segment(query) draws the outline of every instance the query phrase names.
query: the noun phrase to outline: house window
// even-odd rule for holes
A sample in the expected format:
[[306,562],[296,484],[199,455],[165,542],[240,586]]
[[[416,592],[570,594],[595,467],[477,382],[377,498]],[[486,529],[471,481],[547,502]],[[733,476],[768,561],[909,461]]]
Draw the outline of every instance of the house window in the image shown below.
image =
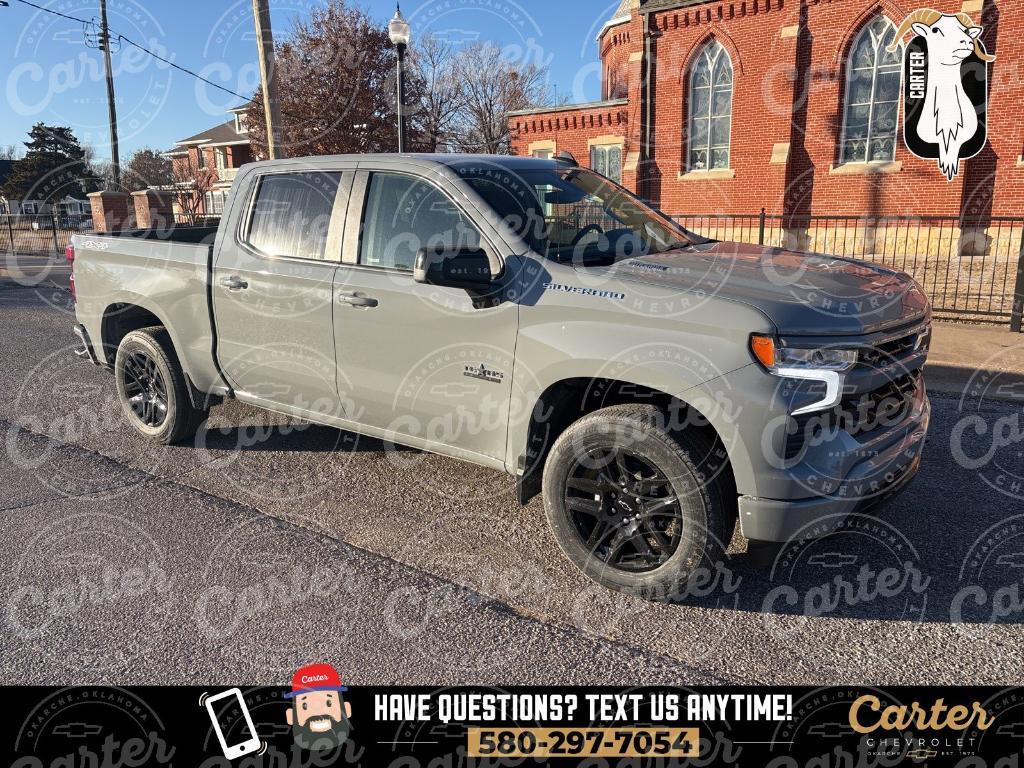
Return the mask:
[[605,81],[605,98],[614,100],[628,97],[628,92],[627,84],[621,66],[611,66],[607,69]]
[[700,51],[690,73],[688,134],[689,138],[688,170],[704,170],[728,168],[730,163],[731,120],[733,85],[733,69],[728,53],[718,41],[712,40]]
[[243,114],[235,114],[235,128],[236,132],[241,133],[247,133],[248,131],[246,123],[246,116]]
[[218,216],[223,213],[227,196],[227,192],[219,190],[205,192],[204,201],[204,211],[205,215],[214,216]]
[[222,170],[227,167],[227,154],[226,149],[218,147],[214,149],[215,162],[217,170]]
[[200,146],[197,150],[197,167],[200,169],[204,169],[206,166],[206,158],[204,149]]
[[556,145],[554,141],[548,140],[529,143],[528,148],[528,152],[533,157],[543,159],[550,159],[554,157],[556,150]]
[[902,45],[892,54],[885,49],[893,42],[896,28],[885,16],[878,16],[861,30],[851,48],[846,67],[846,91],[843,130],[840,148],[840,162],[893,161],[895,152],[901,79]]
[[622,146],[618,144],[605,146],[595,146],[591,147],[590,167],[595,171],[618,183],[622,182]]
[[36,203],[32,202],[24,202],[21,206],[21,210],[23,214],[29,214],[33,215],[37,213],[37,207]]

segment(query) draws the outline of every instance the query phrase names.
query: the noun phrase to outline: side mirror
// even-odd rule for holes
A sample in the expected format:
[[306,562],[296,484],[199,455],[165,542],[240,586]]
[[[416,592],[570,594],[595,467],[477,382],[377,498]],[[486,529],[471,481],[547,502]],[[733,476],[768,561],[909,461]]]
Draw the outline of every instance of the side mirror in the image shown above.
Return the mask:
[[415,282],[445,287],[484,290],[490,287],[493,280],[489,258],[484,250],[471,248],[449,249],[428,249],[424,248],[419,250],[416,256],[413,274]]

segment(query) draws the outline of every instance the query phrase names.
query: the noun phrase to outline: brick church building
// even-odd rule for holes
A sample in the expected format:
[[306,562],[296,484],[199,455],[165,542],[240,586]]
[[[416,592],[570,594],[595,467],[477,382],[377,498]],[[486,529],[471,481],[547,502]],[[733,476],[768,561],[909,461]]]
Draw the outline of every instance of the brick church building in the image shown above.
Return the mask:
[[[545,156],[568,150],[581,162],[615,178],[669,214],[755,214],[763,208],[776,217],[845,216],[872,217],[901,216],[998,217],[1024,214],[1024,1],[1010,0],[624,0],[597,36],[603,71],[603,98],[599,102],[517,112],[510,117],[515,153]],[[981,40],[996,59],[989,67],[988,144],[977,157],[961,162],[959,176],[949,183],[932,160],[921,160],[907,151],[897,121],[902,54],[885,51],[905,17],[922,6],[946,13],[965,12],[984,29]]]

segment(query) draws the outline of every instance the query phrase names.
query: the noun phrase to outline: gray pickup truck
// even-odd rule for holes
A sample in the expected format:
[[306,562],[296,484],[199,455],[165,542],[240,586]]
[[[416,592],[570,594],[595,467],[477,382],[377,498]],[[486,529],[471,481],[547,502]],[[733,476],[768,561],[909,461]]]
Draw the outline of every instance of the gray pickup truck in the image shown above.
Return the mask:
[[654,598],[677,595],[724,554],[738,522],[752,544],[824,535],[847,515],[876,506],[906,486],[917,471],[930,411],[921,374],[930,339],[930,306],[917,284],[906,275],[862,262],[708,239],[690,232],[614,183],[570,160],[456,155],[319,157],[255,163],[241,168],[217,230],[183,228],[74,236],[72,258],[80,355],[112,370],[127,422],[151,439],[169,444],[192,437],[213,405],[228,397],[283,414],[503,470],[514,477],[522,504],[541,493],[551,529],[569,560],[605,586]]

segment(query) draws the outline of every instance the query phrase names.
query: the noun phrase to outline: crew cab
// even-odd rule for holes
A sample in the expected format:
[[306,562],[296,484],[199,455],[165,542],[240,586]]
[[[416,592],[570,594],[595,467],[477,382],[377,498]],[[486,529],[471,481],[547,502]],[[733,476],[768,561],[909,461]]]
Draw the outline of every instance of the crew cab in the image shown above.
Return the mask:
[[931,307],[917,284],[904,274],[862,262],[704,238],[688,231],[623,188],[568,159],[448,155],[366,155],[288,159],[244,165],[237,177],[218,227],[78,234],[72,240],[79,354],[112,371],[126,419],[137,432],[164,444],[189,440],[214,405],[228,397],[282,414],[491,467],[512,475],[522,504],[541,493],[550,526],[566,556],[590,577],[611,588],[657,598],[683,594],[695,573],[722,558],[738,521],[743,535],[756,544],[824,535],[848,514],[877,506],[907,485],[916,473],[930,413],[921,372],[930,339]]

